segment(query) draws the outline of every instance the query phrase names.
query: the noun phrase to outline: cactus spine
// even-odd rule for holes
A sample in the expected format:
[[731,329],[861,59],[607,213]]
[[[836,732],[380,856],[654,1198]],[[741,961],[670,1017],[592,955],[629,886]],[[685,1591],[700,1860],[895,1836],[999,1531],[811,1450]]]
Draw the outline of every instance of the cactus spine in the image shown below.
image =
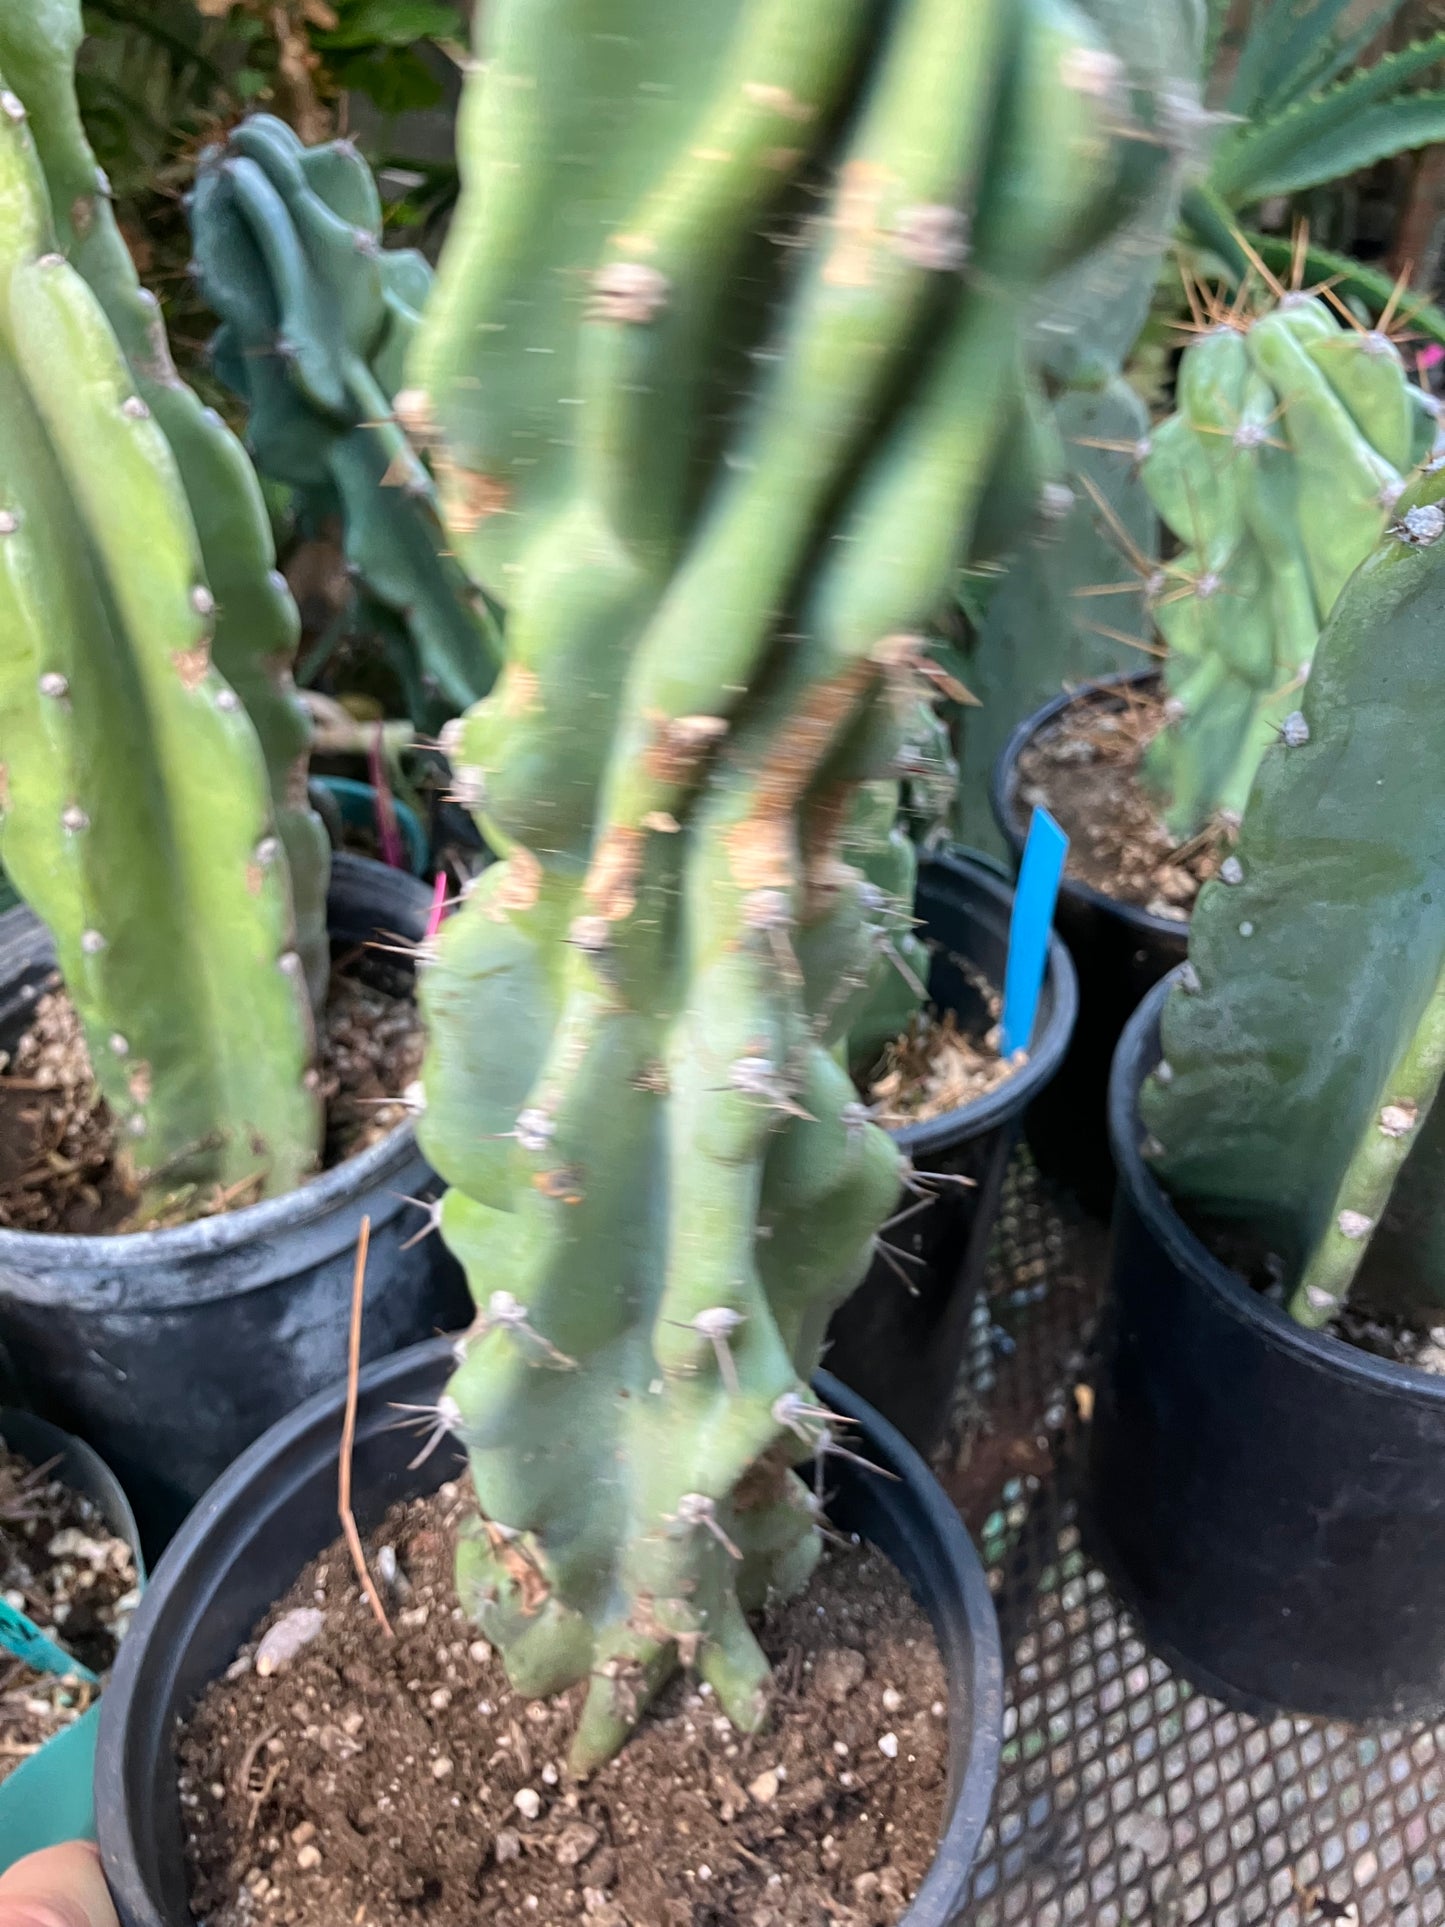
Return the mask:
[[1399,504],[1399,516],[1340,596],[1321,638],[1300,710],[1265,756],[1240,830],[1234,870],[1202,891],[1191,928],[1191,976],[1171,992],[1163,1017],[1163,1062],[1145,1088],[1141,1106],[1155,1166],[1175,1196],[1211,1217],[1243,1221],[1284,1264],[1291,1313],[1305,1325],[1325,1325],[1351,1293],[1413,1313],[1445,1302],[1445,1109],[1439,1097],[1445,1047],[1445,781],[1438,757],[1411,753],[1445,710],[1445,475],[1428,473]]
[[0,67],[26,108],[49,195],[58,246],[93,289],[129,364],[136,389],[171,448],[189,501],[215,611],[211,648],[216,665],[243,703],[262,745],[292,893],[296,952],[301,956],[314,1005],[323,999],[330,967],[325,917],[330,845],[307,801],[306,778],[311,728],[291,678],[300,625],[286,583],[276,569],[271,529],[255,474],[231,431],[175,373],[158,304],[142,287],[110,207],[108,186],[85,136],[74,94],[74,62],[83,34],[80,0],[29,0],[28,5],[0,7]]
[[1156,621],[1170,648],[1167,676],[1173,718],[1146,752],[1144,778],[1165,800],[1165,822],[1180,838],[1191,836],[1217,811],[1242,812],[1259,760],[1278,726],[1297,708],[1320,630],[1345,582],[1380,538],[1413,467],[1433,439],[1434,422],[1414,401],[1398,352],[1385,334],[1342,324],[1319,299],[1289,293],[1252,320],[1230,314],[1191,343],[1180,361],[1177,411],[1155,428],[1142,472],[1149,496],[1184,550],[1158,577],[1151,597]]
[[830,1311],[860,1279],[900,1181],[899,1154],[868,1118],[839,1059],[878,962],[877,927],[857,861],[894,813],[852,809],[859,786],[891,779],[930,617],[944,603],[1008,425],[1008,380],[1038,285],[1098,238],[1166,162],[1149,95],[1131,90],[1120,55],[1067,4],[777,0],[514,0],[489,10],[463,113],[464,196],[416,347],[404,413],[429,440],[459,553],[507,605],[506,660],[495,690],[462,724],[459,767],[500,855],[443,934],[421,992],[431,1031],[423,1138],[449,1184],[442,1229],[468,1269],[479,1310],[440,1415],[467,1444],[481,1513],[459,1551],[459,1586],[526,1693],[591,1678],[573,1759],[583,1769],[613,1752],[674,1666],[695,1663],[739,1727],[761,1721],[767,1672],[744,1610],[804,1581],[818,1550],[815,1509],[789,1468],[829,1443],[808,1386]]
[[256,115],[203,154],[190,206],[196,269],[202,291],[223,322],[213,347],[217,372],[248,406],[248,443],[262,471],[298,491],[314,516],[339,512],[347,562],[364,592],[370,620],[390,646],[414,722],[433,729],[483,695],[493,679],[492,624],[486,603],[447,550],[431,478],[392,413],[406,351],[430,286],[430,270],[420,253],[382,248],[382,211],[371,172],[355,147],[343,140],[307,150],[282,121]]
[[216,607],[173,455],[90,287],[57,248],[48,197],[22,99],[7,86],[0,93],[0,749],[0,857],[17,888],[50,924],[67,984],[84,1021],[94,1066],[146,1204],[193,1186],[254,1181],[279,1191],[297,1184],[313,1164],[320,1124],[309,1072],[311,1022],[261,748],[237,694],[212,662]]

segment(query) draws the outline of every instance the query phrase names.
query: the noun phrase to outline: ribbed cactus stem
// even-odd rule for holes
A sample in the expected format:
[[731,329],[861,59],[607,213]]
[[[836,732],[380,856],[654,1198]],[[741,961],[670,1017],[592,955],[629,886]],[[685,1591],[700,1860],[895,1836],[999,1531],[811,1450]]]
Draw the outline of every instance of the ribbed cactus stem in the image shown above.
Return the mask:
[[494,673],[492,616],[486,601],[455,560],[440,524],[433,480],[395,416],[393,402],[406,353],[430,284],[430,270],[420,253],[383,248],[381,203],[367,162],[348,140],[307,150],[286,125],[265,115],[252,117],[203,155],[189,206],[197,281],[223,324],[212,347],[217,370],[248,406],[248,442],[264,473],[296,490],[314,520],[339,513],[346,559],[364,598],[364,611],[390,648],[413,718],[419,727],[435,727],[485,693]]
[[22,100],[7,87],[0,91],[0,756],[0,855],[17,888],[51,927],[67,986],[84,1022],[96,1076],[121,1132],[121,1160],[142,1185],[142,1208],[219,1185],[286,1191],[313,1167],[319,1134],[310,1016],[261,750],[237,694],[211,661],[216,607],[174,459],[93,292],[56,246],[47,195]]
[[1317,297],[1289,293],[1253,317],[1232,310],[1187,347],[1180,363],[1176,411],[1153,430],[1141,475],[1158,512],[1184,546],[1150,600],[1170,652],[1167,673],[1172,718],[1145,756],[1145,777],[1163,798],[1166,823],[1181,838],[1195,834],[1217,811],[1242,812],[1261,756],[1299,700],[1320,630],[1343,586],[1383,532],[1413,464],[1428,445],[1398,351],[1386,337],[1344,324]]
[[767,1671],[746,1611],[803,1583],[819,1551],[816,1506],[790,1469],[827,1442],[803,1414],[829,1315],[862,1276],[901,1181],[900,1159],[842,1068],[851,1023],[881,969],[890,905],[867,869],[889,866],[900,753],[918,700],[930,618],[944,605],[1009,426],[1023,320],[1038,285],[1105,230],[1134,157],[1166,166],[1165,147],[1138,123],[1121,60],[1070,7],[913,0],[884,13],[858,1],[517,1],[489,15],[463,115],[464,193],[414,359],[407,412],[433,453],[459,551],[507,603],[507,659],[495,690],[459,728],[459,769],[500,856],[444,932],[421,993],[432,1036],[422,1132],[449,1190],[442,1230],[467,1267],[479,1307],[444,1413],[468,1447],[480,1512],[459,1553],[459,1585],[526,1693],[592,1680],[572,1757],[585,1770],[614,1751],[675,1665],[696,1666],[740,1729],[762,1721]]
[[75,96],[74,63],[84,33],[80,0],[31,0],[0,10],[0,66],[25,107],[49,194],[58,247],[93,289],[130,366],[137,394],[150,410],[174,455],[195,521],[207,583],[216,602],[211,648],[216,665],[243,703],[263,747],[293,905],[295,940],[315,1006],[323,1000],[330,971],[325,902],[329,867],[329,842],[306,797],[309,721],[291,679],[300,623],[288,588],[278,572],[270,523],[254,472],[229,427],[176,375],[158,302],[138,281],[132,258],[115,222],[107,184],[84,132]]
[[1388,1079],[1385,1098],[1361,1137],[1337,1191],[1327,1225],[1288,1302],[1291,1315],[1304,1326],[1324,1327],[1342,1308],[1405,1163],[1416,1142],[1418,1126],[1435,1104],[1445,1072],[1445,976],[1442,972],[1425,1011]]

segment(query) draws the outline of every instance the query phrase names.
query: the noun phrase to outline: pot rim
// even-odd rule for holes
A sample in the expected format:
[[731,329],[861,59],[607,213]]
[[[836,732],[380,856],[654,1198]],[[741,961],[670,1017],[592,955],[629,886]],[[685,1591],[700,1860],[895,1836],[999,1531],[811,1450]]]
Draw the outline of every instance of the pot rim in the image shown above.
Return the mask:
[[[966,1717],[970,1728],[957,1775],[950,1775],[950,1804],[934,1857],[898,1927],[951,1927],[990,1812],[1001,1754],[1004,1699],[1002,1640],[986,1572],[962,1520],[921,1457],[888,1422],[848,1389],[821,1370],[815,1377],[819,1394],[840,1414],[857,1418],[874,1462],[893,1473],[923,1516],[925,1532],[946,1575],[935,1591],[956,1601],[956,1622],[968,1628],[971,1663],[962,1679],[939,1629],[939,1654],[950,1676],[950,1725]],[[153,1644],[174,1656],[165,1634],[188,1638],[197,1615],[171,1600],[191,1562],[214,1536],[224,1545],[239,1518],[256,1508],[249,1495],[309,1432],[335,1446],[346,1388],[338,1383],[323,1391],[274,1424],[220,1475],[163,1554],[119,1652],[103,1697],[96,1763],[96,1802],[104,1870],[126,1921],[154,1924],[161,1918],[136,1846],[133,1756],[162,1742],[157,1725],[165,1709],[149,1707],[143,1732],[129,1717],[145,1679],[141,1667]],[[360,1373],[356,1404],[363,1426],[369,1403],[406,1375],[452,1364],[452,1339],[434,1337],[378,1361]],[[873,1496],[886,1505],[894,1484],[880,1480]]]
[[[992,815],[1017,864],[1025,838],[1015,815],[1014,782],[1018,758],[1034,737],[1061,713],[1076,704],[1097,702],[1114,690],[1156,682],[1161,672],[1157,669],[1123,671],[1088,680],[1055,696],[1017,724],[997,757],[990,775],[989,798]],[[1187,939],[1189,919],[1169,919],[1114,897],[1088,883],[1065,874],[1061,887],[1064,894],[1094,909],[1111,913],[1141,932],[1178,941]]]
[[1264,1342],[1291,1353],[1326,1376],[1369,1382],[1376,1389],[1432,1407],[1445,1406],[1445,1376],[1424,1372],[1417,1367],[1370,1354],[1329,1333],[1306,1328],[1249,1286],[1247,1279],[1215,1257],[1185,1222],[1142,1156],[1137,1100],[1143,1080],[1160,1054],[1158,1028],[1164,1000],[1186,966],[1180,964],[1149,991],[1124,1028],[1111,1070],[1108,1098],[1109,1135],[1116,1167],[1133,1209],[1168,1257]]
[[[1031,1042],[1027,1062],[991,1090],[935,1118],[907,1124],[888,1131],[895,1144],[906,1154],[936,1152],[978,1137],[1023,1109],[1055,1075],[1066,1053],[1078,1015],[1078,985],[1072,958],[1055,928],[1050,931],[1044,989],[1052,998],[1047,1018]],[[920,857],[918,885],[920,891],[930,871],[980,892],[1006,913],[1012,908],[1014,883],[995,873],[986,861],[957,846],[947,846]]]
[[[315,1222],[343,1209],[391,1175],[397,1175],[420,1158],[413,1121],[408,1116],[373,1145],[287,1192],[213,1217],[152,1230],[82,1235],[0,1229],[0,1266],[22,1274],[84,1270],[109,1273],[208,1258]],[[352,852],[336,852],[332,859],[332,888],[340,877],[364,887],[368,870],[399,880],[416,893],[419,912],[430,898],[427,886],[418,878]],[[3,916],[25,917],[43,931],[42,921],[23,904]]]

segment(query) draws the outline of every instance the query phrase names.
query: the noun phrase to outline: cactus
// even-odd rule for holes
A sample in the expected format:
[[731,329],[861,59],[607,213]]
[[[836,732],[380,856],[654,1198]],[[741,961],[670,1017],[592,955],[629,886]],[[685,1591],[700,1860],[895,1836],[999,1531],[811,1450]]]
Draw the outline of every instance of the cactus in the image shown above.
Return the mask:
[[256,115],[203,154],[190,204],[196,272],[202,292],[223,323],[212,348],[217,372],[248,406],[248,442],[262,472],[296,490],[315,517],[339,512],[346,560],[372,608],[372,626],[390,646],[414,722],[432,728],[471,704],[490,687],[494,665],[493,622],[484,599],[448,551],[430,477],[392,414],[403,361],[431,280],[421,254],[381,247],[381,207],[370,171],[357,149],[344,139],[309,149],[278,119]]
[[[1239,229],[1246,212],[1275,196],[1292,196],[1342,183],[1390,157],[1428,146],[1445,136],[1445,93],[1419,85],[1445,66],[1445,32],[1435,31],[1367,63],[1363,57],[1382,43],[1404,0],[1386,0],[1359,10],[1343,0],[1253,0],[1246,7],[1212,5],[1209,59],[1213,75],[1210,88],[1221,108],[1207,177],[1192,183],[1182,205],[1184,232],[1214,257],[1238,286],[1246,283],[1259,259],[1278,274],[1291,268],[1294,249],[1287,238]],[[1328,280],[1366,312],[1378,315],[1398,304],[1401,285],[1379,270],[1311,243],[1305,268],[1311,280]],[[1421,336],[1445,342],[1445,314],[1431,302],[1411,297],[1412,325]],[[1313,205],[1349,203],[1337,192],[1312,196]]]
[[1086,17],[1056,0],[910,0],[882,10],[862,0],[511,0],[486,11],[462,118],[463,194],[398,409],[430,449],[459,554],[508,604],[507,657],[494,692],[459,727],[458,775],[501,859],[478,879],[424,974],[426,1150],[449,1183],[440,1223],[469,1275],[479,1310],[438,1417],[467,1444],[480,1511],[458,1550],[459,1591],[529,1695],[591,1677],[572,1757],[583,1770],[614,1752],[669,1671],[695,1664],[740,1728],[762,1720],[767,1672],[744,1611],[803,1582],[818,1552],[816,1508],[790,1467],[835,1445],[808,1386],[830,1312],[861,1278],[902,1176],[898,1151],[869,1119],[840,1060],[880,962],[869,862],[884,860],[895,759],[915,702],[925,623],[943,606],[1009,427],[1010,382],[1037,289],[1136,207],[1171,154],[1152,99]]
[[273,829],[265,758],[239,697],[213,661],[216,606],[173,453],[91,287],[61,251],[24,100],[6,86],[0,90],[0,587],[0,859],[19,890],[51,927],[65,980],[83,1020],[97,1079],[115,1115],[124,1159],[142,1190],[142,1211],[195,1186],[291,1188],[312,1168],[320,1131],[303,963],[294,946],[286,865]]
[[1208,1218],[1239,1221],[1283,1262],[1292,1315],[1310,1327],[1326,1324],[1351,1292],[1412,1310],[1445,1302],[1445,1108],[1439,1101],[1445,1042],[1445,770],[1416,748],[1445,711],[1445,473],[1427,474],[1401,503],[1398,518],[1342,593],[1320,641],[1307,689],[1262,762],[1239,835],[1234,864],[1200,893],[1185,979],[1170,991],[1162,1027],[1163,1059],[1142,1093],[1147,1152],[1174,1196]]
[[1171,135],[1171,165],[1158,169],[1151,190],[1141,195],[1110,236],[1051,279],[1035,312],[1032,351],[1051,385],[1095,393],[1119,376],[1146,322],[1165,256],[1173,239],[1182,198],[1203,164],[1204,137],[1212,130],[1215,117],[1204,112],[1198,93],[1205,64],[1209,0],[1153,0],[1144,19],[1131,0],[1085,0],[1086,8],[1113,44],[1129,44],[1133,78],[1158,94],[1161,116]]
[[1149,640],[1139,616],[1137,563],[1151,567],[1158,545],[1158,522],[1139,483],[1135,450],[1147,431],[1147,413],[1120,372],[1146,318],[1194,152],[1189,138],[1203,124],[1196,92],[1179,78],[1199,73],[1205,29],[1204,7],[1195,0],[1162,0],[1150,9],[1144,37],[1122,0],[1091,0],[1090,12],[1115,35],[1133,34],[1135,71],[1147,73],[1177,139],[1170,164],[1108,239],[1050,280],[1037,304],[1031,342],[1035,373],[1022,365],[1015,376],[1016,429],[1005,439],[959,600],[968,631],[963,677],[973,700],[954,715],[961,771],[953,817],[957,837],[974,848],[1005,854],[987,796],[993,763],[1016,724],[1068,685],[1144,663]]
[[[1014,437],[1009,460],[1050,464],[1018,486],[1023,500],[1056,502],[1062,515],[1034,517],[1024,545],[999,575],[982,574],[966,584],[972,621],[963,677],[976,703],[961,710],[958,725],[962,771],[955,815],[957,837],[973,847],[1004,853],[988,799],[989,773],[1015,725],[1064,689],[1110,673],[1148,665],[1150,640],[1142,615],[1140,570],[1151,572],[1158,553],[1159,524],[1139,478],[1139,452],[1146,444],[1149,416],[1143,403],[1120,376],[1097,389],[1066,389],[1032,435]],[[1029,404],[1036,415],[1046,407],[1039,397]]]
[[1320,628],[1346,580],[1378,541],[1413,467],[1433,438],[1434,422],[1414,401],[1397,349],[1385,333],[1340,323],[1322,300],[1300,293],[1285,293],[1253,318],[1230,311],[1193,340],[1180,361],[1176,412],[1155,428],[1141,473],[1150,498],[1184,549],[1155,579],[1151,599],[1156,621],[1170,648],[1167,676],[1172,718],[1145,753],[1144,780],[1162,796],[1167,826],[1182,839],[1199,830],[1217,811],[1241,812],[1260,758],[1285,717],[1297,708]]
[[74,64],[83,33],[80,0],[27,0],[26,6],[0,6],[0,68],[25,106],[49,193],[58,246],[93,289],[131,368],[136,390],[171,447],[191,507],[215,612],[211,646],[215,664],[243,703],[262,744],[291,887],[296,944],[315,1006],[323,999],[330,969],[325,912],[330,845],[305,796],[310,726],[291,679],[299,624],[285,581],[277,571],[271,529],[255,474],[231,431],[175,374],[158,303],[139,283],[80,119],[74,91]]

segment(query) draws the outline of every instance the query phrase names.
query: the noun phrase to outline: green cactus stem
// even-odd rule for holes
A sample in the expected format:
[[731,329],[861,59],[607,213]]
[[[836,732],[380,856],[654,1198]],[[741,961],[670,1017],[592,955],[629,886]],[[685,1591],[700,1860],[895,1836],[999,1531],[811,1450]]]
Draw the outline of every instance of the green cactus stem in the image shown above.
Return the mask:
[[1150,666],[1153,646],[1144,606],[1158,554],[1159,523],[1140,479],[1139,464],[1148,446],[1148,409],[1121,376],[1100,387],[1067,389],[1050,408],[1041,397],[1030,397],[1030,411],[1048,410],[1047,431],[1012,437],[1007,461],[1028,462],[1034,449],[1059,466],[1050,472],[1033,469],[1020,491],[1024,500],[1051,506],[1055,514],[1032,513],[1022,545],[1005,565],[991,564],[966,579],[962,600],[971,620],[963,674],[976,704],[962,709],[957,720],[961,770],[955,817],[956,835],[969,846],[1005,854],[987,796],[993,764],[1017,723],[1064,690],[1112,673]]
[[1241,813],[1261,756],[1285,717],[1297,707],[1320,630],[1344,584],[1381,536],[1421,449],[1420,420],[1398,351],[1385,334],[1344,324],[1318,297],[1287,293],[1255,317],[1229,314],[1193,341],[1180,360],[1176,412],[1155,428],[1141,475],[1155,507],[1183,546],[1152,597],[1154,617],[1170,649],[1166,675],[1172,717],[1145,754],[1144,779],[1162,797],[1167,825],[1182,840],[1220,812]]
[[343,139],[308,150],[283,122],[258,114],[203,154],[189,207],[198,284],[223,322],[212,349],[218,373],[248,406],[248,443],[264,474],[297,490],[314,520],[339,515],[347,563],[378,619],[371,624],[391,647],[413,721],[434,728],[485,694],[494,674],[495,626],[488,604],[451,554],[439,520],[434,485],[392,412],[403,362],[431,281],[422,255],[382,247],[382,210],[370,169],[355,147]]
[[510,0],[487,10],[462,116],[463,195],[417,343],[403,413],[430,450],[459,554],[507,603],[507,657],[495,690],[458,727],[457,774],[499,855],[443,932],[421,990],[430,1029],[423,1139],[448,1184],[442,1230],[466,1266],[479,1309],[439,1415],[467,1444],[480,1511],[459,1552],[459,1588],[527,1694],[591,1678],[572,1758],[584,1770],[614,1752],[672,1669],[696,1666],[740,1729],[765,1717],[767,1672],[745,1612],[802,1584],[818,1553],[817,1506],[790,1469],[833,1441],[808,1389],[831,1311],[862,1277],[900,1184],[900,1160],[843,1069],[849,1030],[877,977],[896,905],[864,872],[891,859],[899,754],[916,714],[930,618],[944,606],[1010,425],[1012,377],[1037,291],[1132,211],[1172,159],[1147,89],[1130,86],[1128,49],[1055,0],[911,0],[884,10],[861,0]]
[[267,1192],[292,1189],[313,1167],[319,1136],[310,1015],[261,749],[237,694],[212,662],[216,608],[175,461],[92,290],[57,248],[46,189],[21,98],[0,88],[0,639],[0,859],[19,890],[50,926],[67,986],[83,1019],[96,1076],[116,1119],[124,1162],[142,1188],[142,1212],[191,1189],[256,1185]]
[[243,703],[262,744],[290,884],[297,950],[315,1006],[323,1000],[330,970],[325,910],[330,850],[324,830],[307,803],[306,775],[311,729],[291,679],[300,623],[276,561],[270,525],[257,480],[239,444],[219,416],[204,405],[175,372],[158,303],[141,285],[110,208],[109,189],[84,132],[75,98],[74,63],[83,35],[80,0],[31,0],[0,9],[0,68],[25,106],[49,192],[58,248],[92,287],[129,363],[137,391],[172,449],[189,500],[215,610],[212,649],[216,665]]
[[1140,1100],[1154,1166],[1177,1198],[1208,1217],[1241,1222],[1283,1262],[1292,1316],[1310,1327],[1328,1323],[1353,1289],[1362,1300],[1415,1312],[1445,1302],[1445,1198],[1440,1083],[1445,1060],[1445,782],[1439,758],[1414,751],[1445,708],[1445,476],[1429,474],[1402,500],[1389,530],[1342,593],[1320,640],[1308,686],[1261,765],[1230,869],[1202,891],[1192,925],[1189,976],[1170,993],[1162,1025],[1163,1059]]

